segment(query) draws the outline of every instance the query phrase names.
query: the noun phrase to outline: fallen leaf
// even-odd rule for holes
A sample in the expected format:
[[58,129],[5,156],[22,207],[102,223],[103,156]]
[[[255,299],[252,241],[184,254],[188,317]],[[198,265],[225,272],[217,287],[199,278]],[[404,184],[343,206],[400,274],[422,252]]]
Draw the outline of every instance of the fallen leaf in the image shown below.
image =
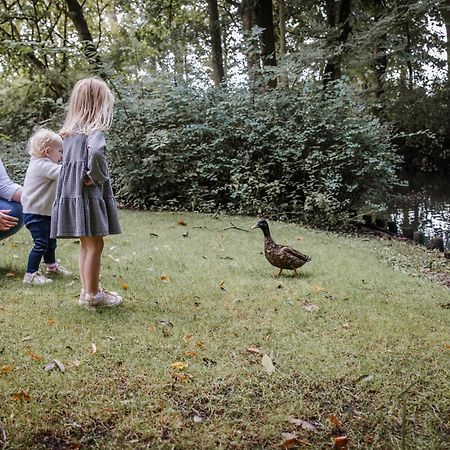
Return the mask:
[[188,335],[183,336],[183,340],[185,343],[189,343],[188,342],[192,336],[193,335],[186,334]]
[[56,366],[57,365],[53,362],[50,363],[44,366],[45,371],[49,371],[53,370]]
[[183,370],[188,367],[188,363],[183,362],[179,361],[176,362],[171,364],[171,367],[178,370]]
[[272,359],[266,354],[264,354],[262,358],[262,364],[264,367],[267,373],[270,375],[274,372],[275,372],[275,368],[273,364]]
[[16,277],[16,273],[12,272],[9,272],[5,274],[5,277],[9,278],[13,278]]
[[373,380],[374,376],[373,374],[367,374],[359,377],[356,381],[357,382],[368,382],[372,380]]
[[316,311],[320,309],[319,308],[318,306],[314,304],[309,302],[310,301],[305,300],[302,304],[302,308],[310,312]]
[[52,325],[56,324],[56,320],[50,319],[49,319],[47,323],[48,323],[49,326],[54,326]]
[[128,290],[129,286],[127,283],[122,283],[121,286],[122,289],[127,290]]
[[302,241],[300,240],[304,240],[304,237],[302,236],[297,236],[296,239],[297,240]]
[[0,370],[2,373],[6,373],[11,372],[14,370],[15,370],[15,366],[11,365],[6,365],[2,366]]
[[298,447],[301,445],[312,445],[308,442],[298,438],[295,434],[291,433],[282,433],[284,440],[281,444],[278,445],[283,449],[289,449],[293,448]]
[[348,448],[348,440],[347,436],[341,436],[333,438],[334,442],[334,445],[337,450],[347,450]]
[[181,226],[185,226],[187,225],[183,218],[181,216],[178,220],[177,224]]
[[335,414],[331,414],[329,418],[332,425],[334,425],[335,428],[340,428],[341,426],[341,424],[339,420]]
[[18,401],[22,400],[28,402],[31,400],[31,397],[27,392],[21,391],[20,392],[14,393],[11,397],[13,401]]
[[95,343],[92,343],[91,346],[92,354],[95,354],[97,352],[97,348]]
[[175,379],[176,381],[187,382],[191,380],[192,380],[193,376],[186,373],[173,373],[172,375]]
[[159,275],[161,276],[159,277],[161,281],[166,282],[170,282],[170,279],[168,275],[166,274],[161,274],[163,275]]
[[311,423],[307,421],[300,419],[291,417],[287,420],[291,423],[301,427],[303,429],[310,431],[317,431],[317,428]]
[[165,326],[169,326],[169,327],[173,328],[173,326],[174,326],[172,322],[168,320],[158,320],[158,324],[159,324],[165,327]]
[[28,341],[29,341],[33,338],[30,336],[26,336],[21,339],[23,342]]
[[203,348],[204,346],[204,341],[197,341],[196,344],[199,348]]
[[223,281],[221,281],[218,286],[219,286],[220,289],[226,291],[225,286],[225,282]]
[[193,416],[193,420],[195,423],[199,423],[203,421],[203,418],[201,416],[195,415]]
[[188,351],[187,352],[186,350],[185,355],[191,357],[196,357],[198,355],[197,352],[196,352],[192,350]]
[[263,353],[261,349],[254,347],[250,347],[246,348],[246,351],[250,353],[261,354]]
[[120,262],[120,259],[119,258],[115,258],[110,254],[108,254],[108,257],[115,262]]
[[316,293],[326,292],[326,289],[320,286],[315,286],[314,289]]
[[64,366],[59,360],[55,359],[53,361],[61,372],[64,373],[65,373],[65,368]]
[[347,323],[343,323],[342,326],[344,329],[350,329],[350,323],[346,322]]
[[41,356],[30,351],[28,353],[32,360],[37,361],[42,361],[43,358]]
[[450,349],[450,344],[449,343],[445,343],[445,347],[448,349]]
[[79,360],[73,360],[70,364],[71,366],[78,367],[82,364],[81,363]]

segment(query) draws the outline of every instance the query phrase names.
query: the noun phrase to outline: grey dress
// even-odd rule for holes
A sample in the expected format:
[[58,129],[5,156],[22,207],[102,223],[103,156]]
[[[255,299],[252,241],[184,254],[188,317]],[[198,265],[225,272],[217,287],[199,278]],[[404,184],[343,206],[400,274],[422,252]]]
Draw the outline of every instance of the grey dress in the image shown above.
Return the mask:
[[[52,212],[51,233],[51,238],[64,238],[90,236],[103,236],[121,233],[115,198],[111,186],[108,167],[105,152],[105,140],[103,131],[96,131],[88,136],[83,134],[76,134],[65,137],[63,143],[63,155],[61,172],[58,182],[56,198],[53,204]],[[92,186],[86,186],[82,180],[86,173],[93,182]]]

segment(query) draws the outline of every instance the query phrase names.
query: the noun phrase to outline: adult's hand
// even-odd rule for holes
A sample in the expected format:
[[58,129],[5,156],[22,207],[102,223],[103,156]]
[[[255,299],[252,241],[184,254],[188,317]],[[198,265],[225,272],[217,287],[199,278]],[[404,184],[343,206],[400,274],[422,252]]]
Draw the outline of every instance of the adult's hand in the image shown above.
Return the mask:
[[19,220],[15,217],[8,215],[8,213],[12,210],[0,210],[0,231],[6,231],[12,228],[17,225],[18,221]]

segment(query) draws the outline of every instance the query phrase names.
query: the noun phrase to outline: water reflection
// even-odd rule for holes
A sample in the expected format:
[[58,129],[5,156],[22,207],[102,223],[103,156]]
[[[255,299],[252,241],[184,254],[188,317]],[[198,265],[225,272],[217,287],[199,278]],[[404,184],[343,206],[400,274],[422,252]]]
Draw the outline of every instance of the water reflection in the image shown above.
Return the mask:
[[448,176],[422,177],[415,177],[408,180],[410,187],[402,192],[395,196],[387,211],[389,219],[396,222],[400,231],[404,228],[414,231],[420,231],[424,233],[426,244],[433,237],[442,237],[448,244],[450,240],[450,190],[448,180]]

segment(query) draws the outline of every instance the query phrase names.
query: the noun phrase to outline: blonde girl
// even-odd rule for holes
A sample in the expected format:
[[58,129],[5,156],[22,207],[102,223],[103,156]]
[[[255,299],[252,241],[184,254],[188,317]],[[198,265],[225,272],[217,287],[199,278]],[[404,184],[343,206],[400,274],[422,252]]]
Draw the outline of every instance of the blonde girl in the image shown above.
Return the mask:
[[51,235],[55,238],[79,238],[81,244],[79,258],[79,267],[81,286],[79,304],[91,307],[112,307],[122,303],[122,298],[114,292],[108,292],[99,286],[101,259],[104,243],[104,236],[121,233],[115,198],[111,186],[105,151],[105,142],[104,131],[110,127],[112,121],[114,100],[113,94],[103,80],[96,78],[87,78],[77,82],[70,96],[67,115],[60,133],[63,137],[63,154],[62,167],[57,190],[56,199],[53,205]]
[[[60,162],[62,153],[62,140],[60,136],[51,130],[41,128],[29,139],[28,150],[31,157],[26,174],[21,198],[23,210],[24,223],[32,235],[34,245],[28,256],[27,270],[22,283],[34,285],[44,285],[52,282],[50,277],[60,275],[64,276],[71,275],[56,259],[56,239],[51,239],[50,233],[52,205],[55,198],[57,182],[61,167],[58,163]],[[44,275],[38,272],[42,258],[46,266]]]

